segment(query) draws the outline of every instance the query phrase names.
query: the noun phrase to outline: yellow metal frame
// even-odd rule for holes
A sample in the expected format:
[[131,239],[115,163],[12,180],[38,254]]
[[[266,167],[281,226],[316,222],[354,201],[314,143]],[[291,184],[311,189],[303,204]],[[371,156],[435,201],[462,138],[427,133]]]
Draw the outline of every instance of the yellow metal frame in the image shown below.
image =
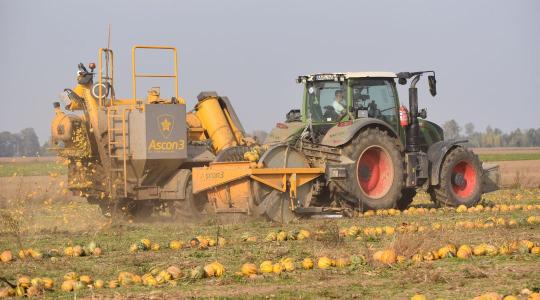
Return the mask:
[[[98,56],[99,86],[101,87],[103,82],[103,55],[109,55],[109,59],[108,59],[106,67],[107,73],[106,79],[110,81],[111,87],[114,87],[114,55],[112,50],[107,48],[100,48],[98,52]],[[102,107],[103,105],[102,89],[100,88],[99,91],[99,106]],[[111,103],[114,103],[114,93],[111,93],[110,98],[111,96]],[[108,72],[110,68],[110,75],[109,77]]]
[[296,197],[297,188],[315,179],[325,172],[324,168],[257,168],[253,162],[217,162],[211,163],[208,167],[192,168],[193,192],[197,193],[205,191],[231,183],[247,177],[282,192],[289,190],[289,195],[292,202]]
[[[178,64],[177,51],[175,47],[167,46],[158,46],[140,45],[136,45],[132,47],[132,97],[135,102],[137,98],[137,91],[136,86],[137,78],[175,78],[175,96],[179,103],[184,104],[184,100],[179,97],[178,72]],[[165,50],[169,50],[173,51],[174,57],[174,74],[145,73],[136,73],[136,49],[148,49]]]

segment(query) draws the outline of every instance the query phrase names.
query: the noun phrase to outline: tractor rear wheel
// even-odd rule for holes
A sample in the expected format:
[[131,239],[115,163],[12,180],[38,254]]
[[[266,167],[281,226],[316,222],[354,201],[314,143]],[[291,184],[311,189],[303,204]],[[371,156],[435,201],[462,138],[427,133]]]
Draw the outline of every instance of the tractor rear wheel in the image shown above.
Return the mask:
[[456,207],[460,205],[464,205],[468,207],[475,205],[479,202],[482,194],[481,183],[482,169],[481,164],[477,156],[469,150],[462,147],[453,148],[447,155],[441,167],[439,185],[433,188],[430,192],[431,197],[434,202],[440,205],[451,206]]
[[360,210],[395,208],[401,196],[401,192],[403,187],[403,160],[398,142],[395,138],[391,137],[384,131],[382,131],[377,128],[370,128],[357,135],[344,149],[344,154],[348,156],[355,161],[354,174],[343,185],[344,192],[341,196],[350,202],[358,202]]

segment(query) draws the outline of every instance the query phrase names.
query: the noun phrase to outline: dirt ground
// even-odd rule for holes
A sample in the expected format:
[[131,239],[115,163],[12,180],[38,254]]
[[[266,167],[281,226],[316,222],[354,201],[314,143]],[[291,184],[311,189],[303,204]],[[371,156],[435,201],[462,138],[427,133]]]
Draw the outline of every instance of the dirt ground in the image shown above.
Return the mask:
[[525,160],[521,161],[508,161],[490,162],[490,164],[495,164],[499,165],[501,176],[501,182],[503,187],[508,188],[524,187],[525,188],[540,188],[540,160]]
[[540,153],[540,147],[495,147],[491,148],[473,148],[473,151],[478,154],[490,154],[511,153]]
[[[476,256],[468,260],[449,258],[431,261],[413,262],[410,257],[414,253],[427,253],[449,243],[475,246],[484,243],[499,246],[517,239],[527,239],[540,244],[540,224],[528,224],[527,218],[540,215],[540,207],[531,210],[519,209],[500,211],[475,211],[458,213],[454,210],[435,209],[421,213],[403,213],[399,215],[346,218],[336,220],[322,219],[301,220],[285,225],[243,217],[223,219],[203,218],[173,222],[164,216],[156,217],[141,223],[118,219],[114,222],[102,216],[96,205],[89,205],[82,198],[71,196],[62,188],[65,177],[36,176],[0,178],[0,193],[5,204],[0,212],[20,216],[19,235],[1,228],[0,251],[10,249],[16,253],[23,248],[34,248],[45,254],[41,260],[19,259],[9,263],[0,263],[0,276],[13,282],[21,275],[36,277],[48,276],[56,281],[55,289],[44,294],[44,298],[63,299],[83,298],[150,299],[218,298],[291,299],[338,298],[407,299],[417,293],[425,294],[428,298],[467,299],[490,291],[517,295],[524,289],[534,290],[540,287],[540,255],[514,253],[510,255]],[[163,284],[154,288],[138,285],[133,285],[97,290],[88,288],[74,293],[62,292],[59,288],[66,273],[75,272],[108,282],[117,278],[120,272],[127,271],[141,276],[154,268],[163,269],[176,264],[185,276],[171,284]],[[504,205],[519,205],[523,207],[540,204],[540,189],[512,189],[486,195],[482,201],[483,206]],[[296,265],[296,270],[279,274],[259,274],[248,278],[237,275],[244,263],[260,264],[264,260],[277,261],[290,257]],[[360,264],[341,268],[303,270],[299,264],[306,256],[316,260],[322,256],[339,257],[366,257]],[[179,240],[187,244],[194,236],[225,237],[227,245],[206,250],[185,246],[180,250],[167,249],[170,240]],[[69,257],[65,256],[51,258],[47,254],[57,248],[62,254],[64,247],[89,244],[93,240],[103,248],[102,256]],[[190,279],[192,268],[205,265],[217,260],[227,268],[223,277]],[[372,260],[373,252],[382,249],[394,249],[407,258],[403,264],[382,265]],[[300,229],[308,230],[313,236],[304,240],[265,241],[266,234],[280,230],[292,232]],[[390,234],[368,235],[361,232],[368,228],[398,228],[413,226],[416,231]],[[130,246],[144,238],[161,245],[161,250],[129,252]],[[421,207],[434,208],[427,196],[423,193],[412,203],[416,210]],[[516,226],[500,225],[487,227],[483,225],[500,219],[517,221]],[[343,236],[338,232],[347,231],[354,225],[361,229],[357,237]],[[457,227],[464,222],[480,224],[481,228],[469,228]]]

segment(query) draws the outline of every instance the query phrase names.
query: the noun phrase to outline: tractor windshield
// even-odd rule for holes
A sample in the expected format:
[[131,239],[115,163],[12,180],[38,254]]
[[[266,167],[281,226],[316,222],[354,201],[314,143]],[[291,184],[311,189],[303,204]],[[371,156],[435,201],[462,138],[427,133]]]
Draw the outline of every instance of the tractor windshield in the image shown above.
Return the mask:
[[355,109],[366,110],[369,117],[381,119],[386,122],[393,125],[397,125],[397,119],[396,101],[393,81],[385,79],[354,79],[349,82],[352,90],[352,104]]
[[306,87],[307,89],[307,104],[306,109],[308,118],[311,118],[313,122],[335,122],[339,120],[341,116],[347,113],[347,104],[345,87],[338,82],[334,81],[317,81],[315,82],[309,82]]

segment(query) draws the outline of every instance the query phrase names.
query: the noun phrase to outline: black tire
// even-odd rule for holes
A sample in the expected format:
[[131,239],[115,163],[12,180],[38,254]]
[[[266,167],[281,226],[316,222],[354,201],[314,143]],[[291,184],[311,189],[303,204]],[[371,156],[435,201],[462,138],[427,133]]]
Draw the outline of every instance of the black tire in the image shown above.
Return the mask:
[[[403,188],[403,160],[399,146],[399,141],[390,136],[384,131],[382,131],[377,128],[369,128],[356,136],[344,149],[344,154],[355,161],[354,174],[340,186],[342,191],[338,193],[349,202],[358,202],[359,209],[363,211],[373,209],[382,209],[395,208],[399,199],[401,198],[401,192]],[[375,188],[371,182],[375,182]]]
[[138,222],[144,221],[150,218],[153,213],[154,209],[154,207],[153,203],[138,203],[134,201],[131,201],[133,202],[129,204],[129,216],[133,217],[134,220]]
[[482,169],[480,161],[474,153],[462,147],[456,147],[449,152],[443,162],[440,172],[440,178],[439,185],[434,187],[430,191],[430,195],[432,199],[436,204],[440,205],[456,207],[460,205],[464,205],[468,207],[474,206],[480,201],[482,193]]
[[404,210],[408,208],[413,201],[413,200],[416,195],[416,189],[412,188],[407,188],[402,190],[402,194],[400,199],[397,202],[397,208],[400,210]]
[[197,219],[207,214],[211,213],[211,208],[209,204],[205,192],[198,195],[193,194],[192,183],[192,178],[190,173],[187,181],[185,189],[185,200],[176,200],[169,203],[169,211],[173,220],[190,219]]

